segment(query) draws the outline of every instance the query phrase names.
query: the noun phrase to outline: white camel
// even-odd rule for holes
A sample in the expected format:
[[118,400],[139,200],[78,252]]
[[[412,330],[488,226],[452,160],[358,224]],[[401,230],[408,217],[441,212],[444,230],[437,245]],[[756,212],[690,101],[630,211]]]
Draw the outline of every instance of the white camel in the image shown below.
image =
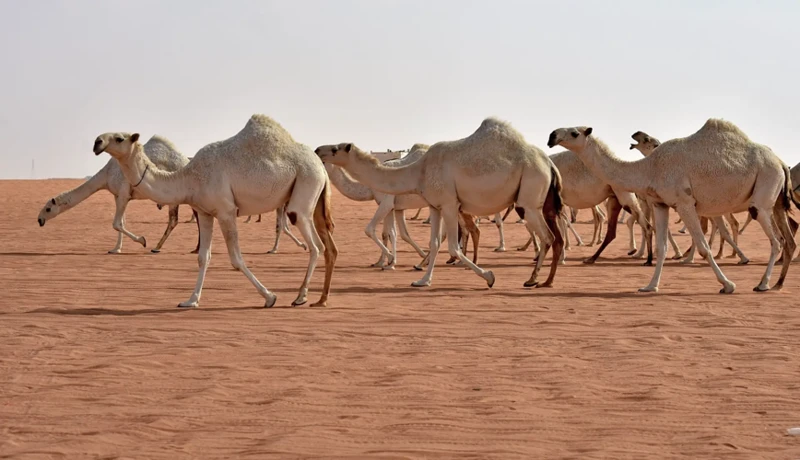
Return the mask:
[[[393,195],[420,194],[430,206],[431,224],[430,262],[424,277],[412,286],[430,286],[436,256],[439,248],[440,227],[444,218],[450,253],[484,279],[490,287],[494,284],[495,274],[472,263],[462,252],[458,236],[460,210],[473,216],[496,214],[514,203],[525,218],[529,231],[537,233],[544,245],[530,279],[526,282],[526,286],[551,286],[564,244],[556,221],[561,209],[561,179],[558,171],[543,151],[527,143],[522,135],[507,123],[493,118],[485,119],[473,134],[461,140],[437,143],[431,146],[423,158],[409,165],[397,168],[386,167],[351,143],[321,146],[315,150],[323,161],[344,167],[355,179],[376,190]],[[545,254],[551,245],[554,251],[549,278],[540,285],[537,279]]]
[[[734,258],[738,256],[740,259],[739,264],[748,264],[749,260],[738,247],[738,221],[732,213],[727,213],[724,218],[731,224],[732,234],[728,232],[729,238],[722,237],[719,252],[713,257],[716,259],[722,258],[724,243],[727,240],[732,247],[732,253],[728,258]],[[641,131],[638,131],[631,136],[636,142],[630,144],[630,149],[637,149],[646,157],[650,155],[661,143],[658,139],[647,134]],[[709,247],[713,247],[714,238],[720,224],[724,226],[721,218],[711,218],[711,235],[709,241]],[[674,239],[670,231],[668,234],[668,239],[674,250],[674,254],[673,259],[680,259],[684,256]],[[694,262],[695,245],[692,244],[681,264],[690,264]],[[705,235],[708,226],[709,218],[704,216],[700,216],[702,229]],[[651,206],[647,205],[646,210],[647,218],[651,221],[653,211]],[[727,234],[723,231],[719,231],[720,235]],[[646,202],[640,198],[644,206]],[[641,236],[644,242],[645,235]]]
[[[126,180],[117,161],[111,158],[102,169],[81,185],[48,200],[39,213],[38,220],[39,226],[44,226],[46,222],[73,208],[100,190],[108,190],[115,198],[116,210],[112,226],[118,232],[116,246],[107,253],[111,254],[122,254],[123,235],[127,236],[146,248],[146,240],[144,236],[138,236],[127,230],[125,226],[125,211],[130,200],[147,199]],[[155,135],[143,145],[144,153],[151,161],[165,171],[175,171],[185,166],[190,161],[171,142],[161,136]],[[168,225],[158,244],[150,252],[158,253],[177,224],[179,208],[177,204],[169,207]]]
[[176,172],[165,172],[147,158],[138,142],[139,134],[107,133],[98,136],[93,147],[95,154],[106,152],[119,161],[124,176],[145,196],[158,203],[169,204],[187,203],[197,211],[200,230],[199,271],[194,293],[179,307],[198,307],[209,261],[214,219],[219,221],[233,267],[244,274],[266,301],[264,307],[272,307],[278,297],[260,283],[244,263],[239,246],[236,219],[239,213],[247,215],[273,211],[285,204],[289,220],[297,226],[309,249],[309,263],[297,297],[291,305],[300,305],[306,303],[308,288],[320,251],[324,250],[326,271],[322,295],[316,305],[325,307],[329,293],[332,275],[338,252],[332,234],[334,224],[330,209],[330,185],[323,165],[308,147],[296,142],[288,132],[275,121],[265,115],[253,115],[242,130],[231,138],[204,146],[187,166]]
[[[657,292],[667,249],[669,209],[674,207],[685,223],[701,256],[707,260],[722,286],[721,293],[733,293],[736,285],[725,277],[713,257],[702,230],[699,215],[716,216],[748,210],[761,225],[771,244],[770,258],[764,275],[754,291],[769,291],[769,281],[775,261],[781,250],[780,242],[774,233],[770,216],[774,218],[783,237],[783,253],[792,254],[795,248],[786,217],[792,197],[789,170],[768,147],[752,142],[739,128],[729,122],[710,118],[699,131],[685,138],[674,139],[663,143],[648,156],[635,162],[620,160],[608,146],[594,136],[590,127],[558,128],[549,135],[548,147],[560,145],[574,151],[596,175],[622,189],[636,193],[653,205],[657,239],[657,263],[651,283],[639,291]],[[789,257],[785,257],[780,277],[773,289],[781,289],[791,261]]]

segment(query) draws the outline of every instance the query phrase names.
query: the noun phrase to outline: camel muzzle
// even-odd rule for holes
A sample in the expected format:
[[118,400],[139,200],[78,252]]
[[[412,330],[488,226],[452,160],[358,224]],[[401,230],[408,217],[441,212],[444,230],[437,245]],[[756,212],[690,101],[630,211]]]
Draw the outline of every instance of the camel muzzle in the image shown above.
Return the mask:
[[551,148],[558,144],[557,139],[557,135],[555,131],[554,131],[550,134],[547,145]]
[[630,144],[630,148],[628,149],[632,150],[636,148],[637,144]]
[[38,223],[40,227],[42,227],[44,226],[46,221],[42,218],[38,218]]

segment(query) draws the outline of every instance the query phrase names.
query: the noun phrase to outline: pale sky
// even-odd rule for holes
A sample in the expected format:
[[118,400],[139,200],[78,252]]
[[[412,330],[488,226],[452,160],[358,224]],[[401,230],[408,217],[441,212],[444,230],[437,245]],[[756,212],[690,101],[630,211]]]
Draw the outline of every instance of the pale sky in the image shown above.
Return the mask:
[[663,140],[695,133],[709,116],[731,120],[757,141],[768,145],[791,166],[800,161],[797,108],[800,104],[800,3],[796,0],[750,1],[735,0],[493,1],[287,0],[283,1],[117,0],[0,0],[0,178],[30,178],[33,159],[37,178],[93,175],[109,158],[91,153],[94,137],[108,131],[140,132],[145,139],[156,133],[171,139],[187,157],[208,143],[227,138],[239,131],[253,113],[264,113],[278,120],[297,140],[311,146],[350,141],[368,150],[403,149],[415,143],[457,139],[471,134],[486,116],[497,116],[513,123],[532,142],[545,150],[548,133],[561,126],[589,125],[624,158],[639,158],[628,150],[631,133],[641,129]]

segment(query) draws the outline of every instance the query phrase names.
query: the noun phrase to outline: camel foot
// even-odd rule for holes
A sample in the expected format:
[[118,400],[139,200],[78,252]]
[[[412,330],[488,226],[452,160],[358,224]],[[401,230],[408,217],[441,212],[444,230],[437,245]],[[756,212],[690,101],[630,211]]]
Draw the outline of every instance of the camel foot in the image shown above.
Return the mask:
[[744,265],[748,264],[750,260],[746,258],[741,260],[736,264],[740,265]]
[[527,280],[529,281],[524,282],[523,286],[526,287],[535,287],[538,285],[538,281],[531,279]]
[[629,256],[632,256],[637,253],[637,249],[633,248],[635,249],[630,250],[628,253]]
[[157,254],[161,252],[161,250],[159,249],[152,249],[150,252],[154,254]]
[[314,308],[317,307],[323,307],[321,308],[327,307],[327,300],[324,300],[320,299],[319,301],[310,305],[310,307]]
[[301,243],[300,247],[305,251],[309,250],[308,249],[306,245],[307,244]]
[[734,253],[732,254],[731,254],[725,257],[725,258],[730,259],[732,259],[737,257],[739,256],[735,253]]
[[686,259],[680,262],[679,263],[679,264],[684,265],[689,265],[694,263],[694,260],[692,259]]
[[659,289],[657,286],[646,286],[646,287],[638,289],[638,292],[642,292],[645,293],[650,292],[657,293]]
[[142,236],[136,241],[138,242],[145,248],[147,247],[146,238],[143,236]]
[[113,249],[106,252],[109,254],[121,254],[122,252],[122,250],[120,249]]
[[727,284],[723,284],[723,288],[719,291],[719,293],[724,294],[730,294],[734,292],[735,288],[735,284],[732,282],[728,281]]
[[683,258],[684,256],[683,254],[679,253],[675,253],[671,258],[671,260],[679,260]]
[[783,284],[775,284],[771,289],[771,291],[781,291],[783,287]]
[[[303,297],[299,297],[292,302],[291,306],[294,307],[300,306],[305,304],[306,302],[307,304],[307,299],[304,295]],[[274,300],[273,303],[274,305]]]
[[192,251],[191,250],[190,254],[197,254],[199,253],[199,249],[196,249]]
[[483,277],[487,282],[488,288],[492,288],[495,282],[495,277],[492,271],[490,270],[485,272]]
[[494,249],[494,252],[506,252],[506,248],[503,246],[501,246]]
[[267,254],[275,254],[277,253],[277,249],[272,249],[268,251],[267,250]]
[[686,232],[686,230],[682,229],[677,231],[680,232],[678,233],[685,234]]
[[410,283],[412,287],[427,287],[431,285],[430,281],[420,280]]
[[537,288],[552,288],[552,281],[551,283],[538,284],[534,287]]
[[528,249],[525,247],[517,247],[516,250],[519,251],[525,251]]
[[387,265],[382,267],[381,266],[381,270],[386,271],[394,271],[395,269],[395,265]]
[[583,261],[584,264],[594,264],[596,261],[597,260],[592,258],[588,258]]
[[423,267],[422,267],[418,265],[414,265],[413,268],[413,269],[417,271],[422,271],[424,270]]
[[653,266],[653,264],[652,260],[647,260],[649,261],[645,261],[642,265],[643,266]]
[[200,304],[196,301],[186,301],[181,303],[176,307],[180,308],[197,308]]
[[446,262],[447,265],[451,265],[455,264],[455,263],[458,259],[455,257],[451,256]]
[[277,295],[270,293],[269,295],[265,297],[265,301],[264,308],[270,308],[274,306],[277,300]]
[[761,285],[761,284],[753,288],[753,291],[756,292],[766,292],[770,290],[769,286],[767,285]]

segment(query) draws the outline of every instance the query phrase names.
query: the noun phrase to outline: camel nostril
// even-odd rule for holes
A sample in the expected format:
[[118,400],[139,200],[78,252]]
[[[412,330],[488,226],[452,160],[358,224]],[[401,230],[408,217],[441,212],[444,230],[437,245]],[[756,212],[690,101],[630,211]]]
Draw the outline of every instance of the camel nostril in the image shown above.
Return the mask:
[[45,220],[41,218],[39,218],[38,221],[40,227],[44,226],[45,222]]

